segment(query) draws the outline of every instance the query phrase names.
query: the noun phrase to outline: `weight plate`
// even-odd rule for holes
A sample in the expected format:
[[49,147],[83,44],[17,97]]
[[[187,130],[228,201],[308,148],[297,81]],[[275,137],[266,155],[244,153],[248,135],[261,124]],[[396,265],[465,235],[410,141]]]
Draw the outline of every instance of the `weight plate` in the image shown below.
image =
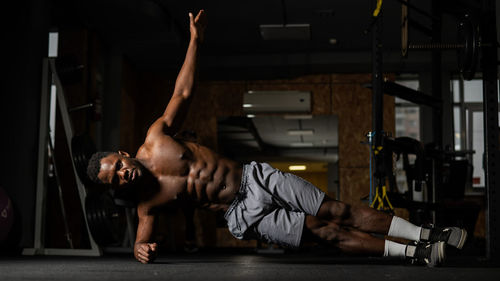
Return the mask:
[[96,149],[94,144],[90,137],[86,134],[74,136],[71,141],[71,145],[72,149],[73,159],[77,172],[79,179],[85,184],[90,184],[90,180],[87,175],[87,168],[88,162],[93,153],[95,153]]
[[85,203],[86,207],[86,213],[87,219],[92,236],[98,245],[103,246],[117,245],[121,243],[126,230],[126,221],[124,209],[116,205],[112,197],[108,192],[97,194],[92,194],[86,197]]
[[466,15],[463,20],[459,23],[458,28],[458,43],[463,45],[464,47],[457,50],[457,56],[458,68],[460,73],[465,80],[469,80],[473,79],[475,74],[477,63],[479,56],[479,37],[478,26]]

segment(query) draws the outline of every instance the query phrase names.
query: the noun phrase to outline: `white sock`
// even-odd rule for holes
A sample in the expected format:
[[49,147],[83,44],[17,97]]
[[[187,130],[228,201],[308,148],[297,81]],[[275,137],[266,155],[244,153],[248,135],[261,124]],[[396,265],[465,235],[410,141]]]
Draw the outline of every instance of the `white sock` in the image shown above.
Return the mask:
[[384,256],[399,257],[405,258],[406,254],[406,245],[394,242],[389,240],[385,240],[384,251]]
[[416,241],[420,241],[420,236],[422,228],[415,225],[399,217],[395,216],[394,215],[389,229],[388,236],[407,239],[409,240]]

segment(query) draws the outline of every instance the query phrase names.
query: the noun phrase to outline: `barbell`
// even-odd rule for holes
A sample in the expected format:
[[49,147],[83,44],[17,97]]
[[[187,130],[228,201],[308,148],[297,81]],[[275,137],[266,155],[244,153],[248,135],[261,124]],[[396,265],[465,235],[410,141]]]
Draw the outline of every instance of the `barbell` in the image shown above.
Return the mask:
[[[402,56],[406,57],[408,50],[457,50],[457,59],[458,69],[460,73],[465,80],[469,80],[473,79],[476,70],[481,44],[478,25],[473,22],[468,15],[465,15],[463,19],[459,23],[457,28],[458,32],[458,39],[456,43],[408,43],[408,36],[403,29],[402,36],[402,46],[401,50]],[[407,29],[407,26],[402,25]]]

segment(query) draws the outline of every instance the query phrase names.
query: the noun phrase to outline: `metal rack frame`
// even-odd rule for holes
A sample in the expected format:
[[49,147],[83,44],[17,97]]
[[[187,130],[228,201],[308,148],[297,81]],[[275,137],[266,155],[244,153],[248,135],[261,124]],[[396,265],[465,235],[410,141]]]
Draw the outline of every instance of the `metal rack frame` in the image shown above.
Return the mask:
[[[55,65],[55,60],[50,58],[46,58],[43,60],[41,96],[39,134],[38,153],[38,162],[36,194],[35,217],[34,248],[25,248],[22,253],[24,255],[56,255],[79,256],[102,256],[102,251],[93,238],[90,231],[86,216],[84,215],[85,229],[88,235],[90,244],[90,249],[45,248],[45,241],[46,198],[47,194],[47,150],[49,138],[50,90],[52,82],[56,85],[57,104],[60,110],[62,120],[70,155],[73,155],[72,151],[71,142],[74,134],[62,85],[58,76]],[[75,174],[76,184],[82,209],[85,213],[85,199],[87,193],[85,187],[77,175],[75,164],[71,160],[73,170]]]

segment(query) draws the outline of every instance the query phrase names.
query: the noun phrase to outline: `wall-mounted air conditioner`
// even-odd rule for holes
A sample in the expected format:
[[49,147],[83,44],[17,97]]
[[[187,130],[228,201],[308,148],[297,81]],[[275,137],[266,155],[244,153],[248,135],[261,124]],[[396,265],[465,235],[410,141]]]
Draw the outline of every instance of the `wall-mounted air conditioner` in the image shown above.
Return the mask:
[[311,110],[311,92],[295,91],[248,91],[244,93],[243,104],[243,109],[245,113],[309,113]]

